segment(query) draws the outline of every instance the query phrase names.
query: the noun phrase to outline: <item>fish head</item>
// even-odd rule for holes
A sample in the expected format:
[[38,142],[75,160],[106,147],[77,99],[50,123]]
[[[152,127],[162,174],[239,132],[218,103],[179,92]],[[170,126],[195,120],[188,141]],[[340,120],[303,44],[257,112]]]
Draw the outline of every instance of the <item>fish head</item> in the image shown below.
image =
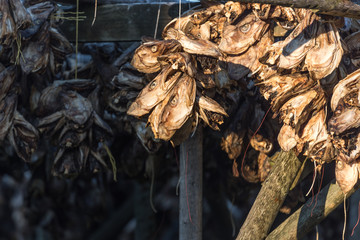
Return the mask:
[[161,114],[161,121],[159,125],[159,138],[166,140],[168,140],[172,137],[176,130],[180,129],[182,126],[192,114],[196,93],[196,84],[194,79],[186,75],[182,75],[184,76],[179,80],[174,88],[168,95],[164,101],[164,108]]
[[171,66],[166,66],[152,81],[145,86],[139,94],[133,103],[132,103],[127,111],[127,114],[138,117],[140,117],[150,112],[150,110],[163,100],[164,100],[167,95],[168,91],[170,91],[174,85],[177,81],[181,74],[182,73],[171,68]]
[[160,64],[157,58],[162,55],[168,52],[174,52],[180,50],[181,46],[177,41],[173,40],[166,40],[162,41],[154,40],[147,42],[143,43],[135,52],[134,56],[131,62],[132,66],[134,66],[138,71],[146,73],[152,73],[156,72],[160,70]]
[[235,25],[231,25],[225,26],[223,32],[223,36],[219,45],[219,49],[226,53],[231,54],[240,54],[244,52],[251,46],[255,44],[264,34],[268,30],[269,24],[259,19],[253,14],[249,14],[243,18],[240,22]]

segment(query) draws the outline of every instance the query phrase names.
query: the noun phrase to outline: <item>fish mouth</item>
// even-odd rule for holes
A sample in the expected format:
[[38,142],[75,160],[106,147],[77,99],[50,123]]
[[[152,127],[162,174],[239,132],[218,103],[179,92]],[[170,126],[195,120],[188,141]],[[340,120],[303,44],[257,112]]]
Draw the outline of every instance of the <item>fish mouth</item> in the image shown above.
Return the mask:
[[127,114],[130,115],[137,117],[140,117],[146,114],[147,113],[149,112],[147,111],[142,109],[140,105],[136,102],[133,102],[130,106],[128,110],[127,109]]

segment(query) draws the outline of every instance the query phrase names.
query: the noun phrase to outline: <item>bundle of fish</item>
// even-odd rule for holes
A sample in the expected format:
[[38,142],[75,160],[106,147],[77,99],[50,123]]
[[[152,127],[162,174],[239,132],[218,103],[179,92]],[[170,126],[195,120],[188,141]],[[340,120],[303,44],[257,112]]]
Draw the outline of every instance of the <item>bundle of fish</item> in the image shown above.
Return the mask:
[[214,129],[218,129],[218,125],[224,121],[222,115],[227,116],[226,112],[217,102],[210,98],[207,94],[215,85],[214,80],[208,75],[199,71],[197,67],[198,63],[195,57],[187,52],[183,52],[181,44],[177,41],[173,40],[166,40],[160,41],[154,40],[145,43],[138,48],[135,53],[132,64],[137,70],[147,73],[155,73],[161,70],[152,81],[143,88],[136,99],[130,106],[127,113],[134,116],[139,117],[149,114],[148,121],[156,138],[166,140],[170,140],[173,145],[177,145],[188,137],[194,130],[200,117],[206,123]]
[[8,139],[19,157],[26,161],[30,161],[31,155],[37,147],[37,143],[39,138],[38,132],[34,126],[24,118],[30,112],[22,104],[18,106],[18,100],[27,102],[23,98],[26,94],[26,84],[23,80],[31,73],[43,73],[48,67],[54,75],[58,68],[58,63],[71,48],[70,43],[58,32],[56,22],[51,19],[51,14],[56,10],[56,6],[52,2],[27,1],[23,2],[18,0],[4,0],[0,2],[0,17],[1,21],[0,34],[0,72],[2,85],[0,98],[2,111],[1,123],[2,127],[1,134],[1,141]]
[[57,175],[62,174],[68,175],[77,173],[86,168],[91,172],[95,172],[107,166],[104,159],[107,156],[106,147],[109,143],[112,134],[112,130],[108,124],[104,122],[94,109],[90,99],[91,96],[85,97],[77,92],[84,92],[92,90],[97,86],[94,80],[79,80],[68,80],[56,81],[50,86],[43,90],[39,100],[37,112],[41,118],[37,126],[41,133],[45,133],[53,139],[54,145],[58,146],[54,161],[53,173]]
[[[148,114],[148,121],[156,138],[170,141],[176,145],[187,138],[201,119],[212,128],[218,130],[224,116],[228,116],[227,111],[233,112],[234,107],[225,103],[232,98],[225,90],[238,85],[247,85],[246,76],[251,72],[257,71],[261,65],[258,59],[267,46],[273,43],[269,29],[270,24],[259,19],[260,14],[264,19],[262,11],[266,11],[263,7],[257,4],[243,4],[232,2],[224,4],[215,4],[207,8],[198,10],[192,10],[186,13],[181,17],[173,20],[164,28],[162,36],[164,40],[146,39],[136,51],[131,64],[138,70],[145,73],[159,73],[156,77],[145,87],[128,110],[128,114],[139,118]],[[282,23],[287,9],[279,7],[276,13],[271,12],[272,16]],[[180,91],[183,87],[187,91]]]
[[331,107],[333,114],[328,123],[329,130],[333,136],[333,140],[334,144],[339,151],[336,159],[337,161],[335,171],[336,175],[336,179],[343,191],[345,193],[352,189],[359,179],[359,159],[360,155],[359,146],[359,138],[360,134],[359,127],[360,110],[359,97],[360,97],[359,92],[360,70],[357,70],[343,79],[335,86],[331,101]]
[[270,164],[269,160],[272,154],[277,150],[278,146],[276,146],[276,138],[279,130],[277,122],[266,116],[266,110],[264,110],[258,95],[243,94],[239,101],[240,105],[234,114],[229,117],[229,124],[228,122],[221,141],[221,147],[227,154],[229,159],[233,160],[233,176],[239,176],[237,160],[242,155],[241,172],[242,176],[249,182],[256,182],[265,180],[270,170]]
[[[335,86],[339,81],[358,68],[357,56],[358,46],[356,24],[351,25],[351,31],[345,29],[349,21],[339,18],[318,15],[310,10],[288,8],[263,4],[243,4],[236,2],[229,2],[225,4],[214,4],[204,9],[192,10],[171,22],[164,28],[162,36],[164,40],[146,39],[134,54],[132,64],[137,70],[146,74],[152,79],[140,93],[128,109],[127,114],[140,118],[145,116],[156,138],[171,141],[176,145],[187,138],[201,119],[214,129],[219,129],[218,125],[223,122],[223,116],[232,115],[238,112],[238,119],[246,118],[242,114],[256,111],[248,108],[246,102],[240,103],[235,101],[246,99],[247,87],[253,81],[259,86],[261,95],[270,103],[273,117],[278,117],[283,124],[276,140],[285,152],[293,149],[321,164],[333,160],[338,150],[349,157],[355,154],[349,143],[357,140],[356,134],[344,138],[342,132],[348,129],[350,122],[346,122],[347,127],[341,125],[343,115],[337,113],[334,97],[343,87]],[[222,142],[222,147],[234,161],[241,155],[244,136],[251,135],[247,130],[257,128],[251,127],[243,120],[238,120],[229,125]],[[329,123],[329,130],[327,124],[332,114],[328,106],[332,95],[331,107],[335,112]],[[357,116],[354,106],[345,116]],[[253,144],[254,138],[248,137],[253,149],[263,152]],[[231,90],[235,88],[242,97],[235,97]],[[269,147],[275,143],[267,140]],[[335,131],[335,138],[328,130]],[[260,133],[261,139],[269,139]],[[350,126],[355,129],[359,126]]]
[[[187,138],[198,122],[198,117],[214,129],[219,129],[217,125],[223,121],[221,117],[241,112],[240,105],[229,90],[235,88],[246,95],[248,85],[252,83],[251,77],[258,76],[258,83],[261,87],[261,93],[268,99],[272,99],[271,104],[275,117],[280,112],[281,118],[285,123],[278,139],[280,145],[285,151],[297,146],[298,151],[314,157],[325,150],[321,147],[324,140],[330,143],[325,124],[321,126],[321,121],[310,122],[304,132],[299,132],[310,119],[312,114],[319,112],[316,119],[325,120],[325,92],[318,87],[322,93],[316,95],[317,89],[313,89],[317,81],[333,71],[329,68],[324,69],[309,57],[307,61],[304,54],[290,64],[288,58],[296,58],[299,53],[285,48],[291,41],[293,49],[303,45],[304,40],[296,35],[304,34],[302,30],[313,23],[317,16],[309,11],[262,4],[243,4],[236,2],[228,2],[224,4],[215,4],[205,9],[193,10],[170,22],[163,30],[163,41],[155,40],[146,40],[136,51],[131,64],[138,70],[147,74],[160,72],[142,91],[128,110],[128,114],[139,117],[149,114],[148,121],[156,138],[170,140],[176,144]],[[250,129],[254,132],[258,126],[252,127],[247,124],[239,124],[237,131],[230,129],[237,125],[235,123],[226,132],[222,142],[222,147],[231,159],[236,160],[241,155],[243,138]],[[317,50],[313,49],[312,58],[323,49],[321,40],[329,34],[340,44],[339,36],[333,22],[323,27],[319,22],[314,34],[322,37],[316,42]],[[273,29],[275,25],[287,31],[294,30],[285,40],[274,43]],[[330,58],[331,68],[337,68],[343,52],[337,45],[334,60]],[[291,84],[282,69],[288,70],[297,79],[295,83]],[[267,154],[255,145],[252,135],[249,140],[255,150]],[[309,102],[300,104],[298,111],[293,109],[294,105],[306,98]],[[176,93],[181,85],[189,85],[182,94]],[[316,127],[321,127],[316,137],[311,131]],[[285,83],[284,89],[277,89],[281,81]],[[270,146],[275,145],[261,134],[261,139],[266,139]],[[215,117],[210,118],[203,114],[204,110]],[[182,80],[182,76],[187,76],[196,80]],[[292,102],[285,103],[298,95],[300,96]],[[295,111],[297,115],[295,121],[291,114]],[[174,112],[180,113],[176,122]],[[211,105],[202,103],[202,99],[207,100]],[[305,61],[307,69],[302,70]],[[303,71],[308,71],[308,74],[299,74]],[[215,119],[215,125],[208,119]],[[297,89],[301,89],[298,93],[292,94]],[[180,140],[175,133],[181,134]],[[260,118],[254,114],[251,118]],[[183,102],[184,106],[179,105],[178,102]],[[294,54],[289,57],[288,51]],[[310,93],[302,95],[311,89]],[[310,74],[314,79],[310,80]]]
[[284,124],[278,136],[278,141],[281,148],[286,151],[293,149],[320,163],[333,160],[335,150],[326,124],[328,115],[327,102],[332,93],[333,86],[346,74],[346,70],[340,63],[346,48],[342,41],[334,18],[324,19],[310,11],[302,9],[297,12],[299,22],[286,38],[269,46],[260,60],[265,66],[259,75],[258,80],[263,96],[270,101],[274,115],[278,115]]

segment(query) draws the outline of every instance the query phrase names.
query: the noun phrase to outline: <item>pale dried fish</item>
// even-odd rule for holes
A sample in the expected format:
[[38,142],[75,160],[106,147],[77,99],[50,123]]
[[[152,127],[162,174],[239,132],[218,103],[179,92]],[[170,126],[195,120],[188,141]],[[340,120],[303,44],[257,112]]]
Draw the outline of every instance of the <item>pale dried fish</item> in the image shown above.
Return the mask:
[[140,47],[135,50],[134,56],[131,62],[132,66],[134,66],[138,71],[146,73],[151,73],[156,72],[160,70],[160,64],[157,58],[162,55],[168,54],[173,52],[177,52],[181,50],[181,45],[175,40],[169,40],[161,41],[157,40],[153,40],[148,42],[143,43]]
[[295,147],[296,147],[297,143],[295,129],[290,126],[285,124],[281,128],[277,139],[280,146],[282,150],[287,151],[289,151]]
[[355,185],[358,181],[359,177],[359,163],[352,163],[348,164],[347,157],[340,153],[337,159],[335,170],[336,181],[337,183],[340,187],[344,194],[345,194],[351,190]]
[[315,40],[315,46],[308,51],[305,60],[305,66],[308,70],[312,79],[319,80],[327,76],[333,72],[339,65],[342,58],[344,52],[341,41],[339,33],[337,29],[333,23],[325,23],[319,25]]
[[165,140],[170,140],[174,134],[189,118],[192,114],[196,93],[196,84],[194,79],[184,74],[183,76],[176,85],[166,97],[163,102],[162,110],[160,112],[159,122],[157,128],[157,132],[154,131],[154,127],[152,122],[149,122],[153,128],[154,133],[155,137]]
[[141,91],[136,99],[130,106],[127,112],[127,114],[135,116],[140,117],[150,112],[152,108],[153,108],[167,96],[168,92],[172,89],[174,85],[180,77],[182,73],[180,72],[173,72],[176,71],[170,67],[172,66],[168,66],[163,68],[161,72]]
[[224,8],[224,14],[227,20],[227,22],[231,23],[235,22],[238,18],[238,17],[242,15],[243,13],[247,8],[246,4],[245,4],[238,2],[229,1],[225,3]]
[[243,53],[251,46],[261,39],[261,38],[266,32],[268,30],[269,24],[259,19],[253,14],[249,14],[243,19],[235,25],[231,25],[225,26],[223,32],[223,36],[219,45],[219,49],[224,52],[228,54],[239,54]]
[[220,57],[222,56],[216,44],[208,40],[198,39],[200,40],[194,40],[185,35],[184,32],[172,28],[167,31],[167,38],[165,39],[174,39],[180,42],[181,46],[182,46],[184,51],[191,54],[196,54],[214,57]]
[[[355,91],[358,96],[358,98],[360,98],[360,94],[358,94],[359,89],[360,91],[359,85],[360,73],[360,69],[350,74],[345,78],[340,81],[335,87],[333,91],[333,94],[331,98],[331,108],[334,112],[335,110],[339,104],[340,100],[350,93]],[[358,99],[357,102],[360,102]]]

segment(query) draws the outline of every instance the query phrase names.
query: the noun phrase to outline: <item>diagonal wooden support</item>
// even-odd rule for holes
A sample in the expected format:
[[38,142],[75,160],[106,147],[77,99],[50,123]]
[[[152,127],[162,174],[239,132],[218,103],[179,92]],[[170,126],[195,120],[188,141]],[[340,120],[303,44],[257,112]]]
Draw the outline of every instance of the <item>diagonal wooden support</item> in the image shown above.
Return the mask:
[[[317,203],[315,208],[313,210],[313,206],[314,202],[310,207],[311,198],[305,204],[289,217],[279,226],[269,234],[266,240],[292,240],[301,239],[311,230],[331,213],[335,209],[342,203],[344,202],[344,195],[339,187],[334,180],[322,189],[317,197]],[[360,188],[360,184],[357,184],[351,191],[347,193],[346,198],[352,195],[356,190]],[[339,221],[342,222],[343,220]]]
[[275,163],[268,177],[264,182],[260,191],[236,239],[237,240],[258,240],[265,239],[289,191],[291,186],[301,167],[301,163],[298,159],[293,151],[287,152],[279,152],[272,158]]

